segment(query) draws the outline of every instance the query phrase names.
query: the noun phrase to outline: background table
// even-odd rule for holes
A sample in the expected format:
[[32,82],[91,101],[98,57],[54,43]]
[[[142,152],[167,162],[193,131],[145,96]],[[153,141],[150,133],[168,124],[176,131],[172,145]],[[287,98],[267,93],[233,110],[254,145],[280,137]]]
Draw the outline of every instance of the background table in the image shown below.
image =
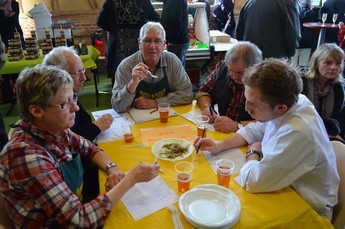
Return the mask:
[[[230,188],[238,197],[242,206],[240,218],[238,222],[233,228],[332,228],[332,226],[326,218],[318,215],[293,189],[289,187],[277,192],[255,194],[251,194],[235,183],[232,177]],[[169,210],[165,208],[138,221],[134,220],[121,201],[114,206],[112,211],[104,226],[105,229],[110,228],[174,228],[171,218],[171,214]],[[155,158],[151,151],[151,146],[143,148],[121,148],[121,146],[128,145],[123,140],[100,144],[100,146],[120,167],[124,172],[129,170],[138,163],[142,161],[144,162],[153,163]],[[200,151],[198,155],[194,152],[185,160],[193,163],[195,167],[192,174],[191,188],[204,184],[217,184],[217,178],[207,160]],[[132,144],[137,144],[141,143],[140,128],[171,126],[186,124],[191,125],[196,136],[196,125],[180,116],[170,117],[167,124],[162,124],[157,120],[139,124],[135,124],[134,129],[135,139]],[[158,174],[178,195],[182,195],[178,191],[174,166],[177,162],[158,160],[164,173]],[[215,140],[221,140],[230,135],[228,134],[207,131],[207,136]],[[106,179],[106,175],[100,170],[100,188],[102,193],[106,192],[104,186]],[[192,105],[174,107],[174,109],[181,114],[189,112]],[[188,222],[180,212],[181,218],[185,228],[196,228]],[[179,206],[176,202],[174,206]]]
[[[0,70],[0,74],[14,74],[19,73],[26,67],[33,67],[37,65],[37,64],[41,64],[44,58],[44,55],[43,55],[41,50],[40,49],[41,54],[38,58],[31,60],[26,60],[24,56],[20,61],[8,61],[7,53],[6,56],[6,62],[2,69]],[[83,65],[85,69],[90,69],[94,76],[95,91],[97,98],[96,102],[96,106],[98,106],[99,100],[99,92],[97,84],[98,77],[98,73],[97,66],[96,62],[100,54],[100,53],[97,49],[92,46],[87,46],[88,50],[88,54],[86,55],[80,55]]]
[[317,45],[317,48],[324,44],[325,40],[326,30],[329,29],[338,29],[338,25],[334,25],[331,23],[324,23],[324,24],[320,22],[305,22],[304,24],[303,22],[303,26],[309,28],[319,29],[319,33]]

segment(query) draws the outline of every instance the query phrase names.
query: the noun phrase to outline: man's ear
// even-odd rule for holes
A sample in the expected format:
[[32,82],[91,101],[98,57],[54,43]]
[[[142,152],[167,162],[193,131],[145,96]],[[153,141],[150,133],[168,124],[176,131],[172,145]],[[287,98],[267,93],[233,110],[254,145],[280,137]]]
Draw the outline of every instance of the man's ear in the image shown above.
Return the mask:
[[279,115],[283,115],[288,109],[287,105],[285,104],[280,104],[276,106],[276,110]]
[[29,107],[29,111],[33,117],[38,118],[36,119],[41,119],[43,116],[45,112],[44,111],[40,106],[36,105],[30,105]]

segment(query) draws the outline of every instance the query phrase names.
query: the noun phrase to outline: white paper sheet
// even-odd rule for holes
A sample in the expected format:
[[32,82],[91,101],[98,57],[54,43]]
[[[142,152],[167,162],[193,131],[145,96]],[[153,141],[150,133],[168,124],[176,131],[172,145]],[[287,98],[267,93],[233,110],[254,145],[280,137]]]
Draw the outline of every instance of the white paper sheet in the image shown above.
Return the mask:
[[178,201],[178,196],[159,176],[149,182],[139,183],[130,189],[121,199],[123,203],[134,219],[137,220],[141,219],[161,209],[173,204]]
[[114,119],[114,121],[109,129],[102,132],[97,136],[96,141],[98,143],[108,142],[116,140],[120,140],[123,139],[123,133],[121,125],[121,123],[129,121],[131,121],[129,117],[128,117],[126,113],[120,114],[119,114],[113,109],[106,109],[108,110],[103,110],[99,111],[91,112],[95,120],[96,120],[105,114],[111,114]]
[[[196,124],[197,124],[196,117],[197,115],[201,115],[202,113],[200,109],[193,109],[189,112],[184,114],[181,114],[181,116],[190,121]],[[213,125],[214,124],[208,124],[208,131],[212,131],[211,132],[215,131],[215,129]]]
[[[153,120],[155,120],[159,119],[159,112],[156,108],[152,109],[137,109],[132,107],[132,108],[129,109],[128,112],[132,118],[136,123],[141,123]],[[179,114],[171,107],[169,109],[169,117],[175,116]]]
[[206,151],[203,152],[203,153],[208,160],[214,172],[216,173],[216,168],[215,164],[217,160],[222,159],[228,159],[234,162],[235,165],[233,173],[239,173],[244,164],[246,163],[245,156],[239,148],[237,148],[233,149],[225,150],[216,154],[211,154],[210,152]]

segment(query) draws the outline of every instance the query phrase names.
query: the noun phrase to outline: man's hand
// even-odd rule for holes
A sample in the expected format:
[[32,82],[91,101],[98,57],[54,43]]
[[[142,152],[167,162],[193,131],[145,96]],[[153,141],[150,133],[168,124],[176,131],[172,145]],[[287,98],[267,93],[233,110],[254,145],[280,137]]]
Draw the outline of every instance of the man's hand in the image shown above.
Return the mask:
[[157,108],[157,106],[158,106],[156,101],[152,99],[148,99],[144,97],[139,97],[135,99],[133,103],[133,106],[138,109],[142,109]]
[[226,116],[217,116],[215,119],[214,123],[214,127],[217,131],[226,133],[230,132],[234,132],[238,130],[238,125],[237,121],[233,121],[233,120]]
[[147,78],[148,74],[149,67],[145,64],[141,62],[140,61],[132,70],[132,78],[130,82],[128,83],[127,87],[127,91],[132,94],[134,94],[139,83],[146,78]]
[[98,119],[93,122],[101,131],[102,132],[110,128],[110,127],[114,120],[113,119],[112,115],[110,114],[105,114],[103,115]]

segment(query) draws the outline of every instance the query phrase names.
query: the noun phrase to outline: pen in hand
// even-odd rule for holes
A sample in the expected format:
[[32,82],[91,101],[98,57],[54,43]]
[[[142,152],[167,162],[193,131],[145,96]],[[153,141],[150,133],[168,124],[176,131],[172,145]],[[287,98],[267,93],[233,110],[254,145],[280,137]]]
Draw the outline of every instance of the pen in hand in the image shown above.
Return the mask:
[[209,109],[212,119],[212,123],[213,123],[215,119],[213,110],[211,105],[209,105]]
[[[204,138],[204,135],[207,127],[205,126],[203,129],[201,136],[201,138]],[[196,150],[196,154],[198,154],[199,149],[200,151],[201,143],[197,146]]]

